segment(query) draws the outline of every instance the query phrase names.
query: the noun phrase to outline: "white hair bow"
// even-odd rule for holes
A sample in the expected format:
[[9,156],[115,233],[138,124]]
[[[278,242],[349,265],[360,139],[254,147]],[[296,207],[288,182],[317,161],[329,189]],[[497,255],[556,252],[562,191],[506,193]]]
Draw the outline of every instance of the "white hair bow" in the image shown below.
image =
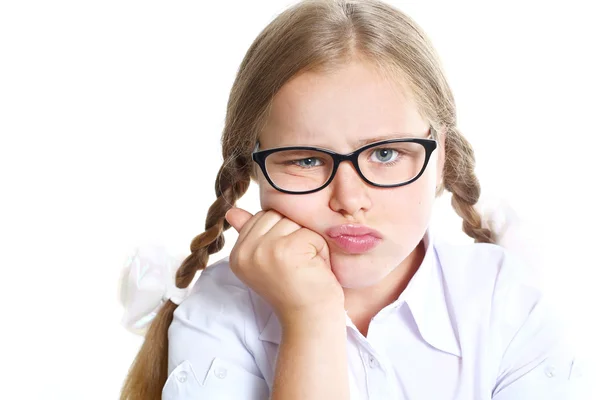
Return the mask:
[[525,219],[520,215],[516,211],[506,200],[498,197],[482,197],[476,206],[482,217],[482,227],[492,230],[496,236],[496,243],[517,256],[524,261],[535,270],[538,270],[542,261],[542,254],[540,250],[542,240],[541,235],[544,233],[534,227],[531,221]]
[[187,296],[189,289],[182,289],[175,286],[174,274],[182,261],[170,255],[166,249],[159,245],[147,245],[137,248],[133,256],[129,257],[120,280],[120,301],[124,308],[122,323],[130,332],[141,335],[145,334],[150,323],[154,318],[162,305],[169,299],[177,305]]

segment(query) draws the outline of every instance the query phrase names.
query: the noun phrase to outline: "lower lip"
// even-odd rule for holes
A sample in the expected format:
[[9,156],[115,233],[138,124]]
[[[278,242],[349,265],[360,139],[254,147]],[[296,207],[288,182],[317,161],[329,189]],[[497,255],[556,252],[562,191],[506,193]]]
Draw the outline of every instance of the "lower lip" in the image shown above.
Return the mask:
[[377,246],[380,243],[381,239],[370,235],[354,236],[343,235],[336,237],[332,238],[338,246],[347,252],[353,254],[358,254],[366,252]]

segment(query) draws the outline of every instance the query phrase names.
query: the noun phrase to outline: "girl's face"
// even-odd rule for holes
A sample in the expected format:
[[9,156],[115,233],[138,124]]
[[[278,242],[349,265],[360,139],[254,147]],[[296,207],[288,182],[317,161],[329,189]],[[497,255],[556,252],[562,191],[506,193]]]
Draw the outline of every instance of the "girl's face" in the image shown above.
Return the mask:
[[[347,289],[370,286],[380,281],[403,262],[419,244],[427,229],[435,196],[436,185],[442,180],[443,148],[441,139],[422,176],[410,185],[391,188],[378,188],[363,181],[350,162],[341,162],[332,183],[316,193],[298,195],[279,192],[269,184],[262,173],[257,172],[262,210],[273,209],[301,225],[323,236],[328,242],[332,269],[340,284]],[[379,141],[384,137],[427,137],[429,125],[419,114],[415,105],[400,86],[384,78],[368,65],[354,61],[334,74],[303,73],[286,83],[276,95],[267,123],[259,138],[260,150],[288,146],[311,146],[329,149],[346,155],[369,142]],[[363,252],[349,251],[327,234],[330,228],[345,224],[360,225],[378,231],[382,238],[375,247]]]

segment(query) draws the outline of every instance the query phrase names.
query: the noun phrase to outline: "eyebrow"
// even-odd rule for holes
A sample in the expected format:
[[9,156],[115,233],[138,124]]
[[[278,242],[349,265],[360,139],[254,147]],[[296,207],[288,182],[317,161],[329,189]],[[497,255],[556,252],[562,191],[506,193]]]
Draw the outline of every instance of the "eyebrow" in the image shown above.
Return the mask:
[[359,148],[367,145],[373,143],[377,142],[391,139],[408,138],[414,138],[419,136],[414,133],[407,133],[395,132],[388,134],[359,140],[354,143],[355,148]]
[[[416,138],[420,137],[419,134],[414,133],[400,132],[391,133],[374,137],[362,139],[354,142],[354,148],[360,148],[369,144],[377,142],[391,139],[410,138]],[[425,137],[430,137],[432,134],[431,129],[433,128],[430,127],[427,132],[427,136]],[[257,140],[254,151],[258,151],[260,145]],[[318,146],[317,147],[326,148],[328,147]],[[287,147],[285,146],[278,146],[281,147]]]

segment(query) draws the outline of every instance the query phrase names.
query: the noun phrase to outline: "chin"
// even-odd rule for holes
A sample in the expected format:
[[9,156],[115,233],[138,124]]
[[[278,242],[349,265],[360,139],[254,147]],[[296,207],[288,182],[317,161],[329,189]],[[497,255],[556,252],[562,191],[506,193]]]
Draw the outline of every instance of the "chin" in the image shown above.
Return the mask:
[[339,253],[334,253],[330,255],[331,269],[339,283],[344,288],[359,288],[372,286],[384,278],[390,272],[383,268],[383,263],[370,254],[354,255]]

